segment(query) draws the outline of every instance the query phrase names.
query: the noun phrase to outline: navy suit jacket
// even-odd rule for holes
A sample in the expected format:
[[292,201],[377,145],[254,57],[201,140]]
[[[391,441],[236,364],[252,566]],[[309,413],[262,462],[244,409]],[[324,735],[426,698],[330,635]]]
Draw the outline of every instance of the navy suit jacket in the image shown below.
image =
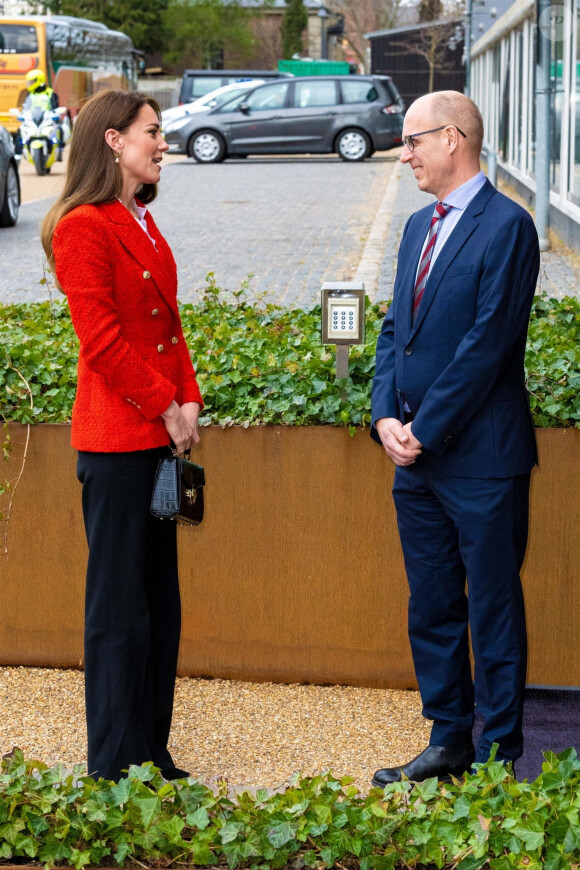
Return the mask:
[[433,203],[411,216],[405,227],[400,246],[394,294],[377,343],[375,376],[373,384],[371,436],[380,443],[374,423],[383,416],[404,419],[404,401],[413,415],[412,432],[432,455],[435,470],[460,477],[487,478],[513,476],[529,472],[538,459],[525,382],[524,357],[529,317],[539,269],[539,249],[537,233],[529,213],[486,182],[465,210],[433,265],[414,325],[412,321],[412,303],[417,265],[433,211]]

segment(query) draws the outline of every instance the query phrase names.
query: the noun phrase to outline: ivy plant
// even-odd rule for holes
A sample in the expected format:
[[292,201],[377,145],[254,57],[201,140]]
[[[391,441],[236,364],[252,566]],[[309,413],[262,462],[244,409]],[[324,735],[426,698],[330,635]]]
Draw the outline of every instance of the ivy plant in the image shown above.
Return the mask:
[[530,402],[535,425],[540,427],[571,426],[580,427],[580,301],[574,298],[566,298],[559,302],[544,296],[535,299],[530,321],[525,361]]
[[313,777],[293,776],[285,789],[273,794],[264,789],[231,797],[225,780],[216,793],[193,779],[166,783],[152,764],[130,767],[127,777],[116,782],[92,779],[80,765],[71,771],[26,759],[17,748],[2,762],[0,776],[0,863],[34,861],[50,868],[60,864],[80,869],[87,865],[150,866],[188,866],[242,868],[352,868],[358,870],[391,870],[395,868],[447,868],[451,870],[511,870],[515,868],[569,870],[580,865],[580,762],[574,748],[557,755],[547,751],[540,776],[532,783],[516,781],[509,766],[491,759],[471,774],[445,785],[432,778],[413,787],[407,780],[361,795],[349,777],[335,778],[330,771]]
[[[349,378],[336,381],[334,348],[320,344],[320,307],[290,309],[248,301],[247,286],[231,294],[221,291],[210,272],[207,287],[199,304],[180,305],[184,330],[206,404],[201,424],[250,426],[260,424],[367,426],[370,422],[370,393],[374,368],[375,345],[387,305],[367,304],[366,345],[350,347]],[[0,307],[0,416],[5,420],[26,423],[70,421],[76,385],[77,340],[72,328],[66,300],[62,301]],[[541,296],[534,299],[526,357],[527,382],[536,426],[580,426],[580,303],[571,297],[558,301]]]

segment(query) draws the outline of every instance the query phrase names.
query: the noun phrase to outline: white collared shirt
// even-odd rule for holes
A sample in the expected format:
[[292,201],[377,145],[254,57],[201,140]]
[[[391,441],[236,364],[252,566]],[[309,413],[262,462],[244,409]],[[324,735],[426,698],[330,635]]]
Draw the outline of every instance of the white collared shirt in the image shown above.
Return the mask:
[[[150,234],[148,228],[145,216],[147,212],[147,208],[144,206],[139,206],[134,198],[133,203],[133,207],[139,218],[136,218],[132,215],[136,221],[146,234],[153,244],[157,249],[156,242]],[[123,203],[119,198],[119,202]]]

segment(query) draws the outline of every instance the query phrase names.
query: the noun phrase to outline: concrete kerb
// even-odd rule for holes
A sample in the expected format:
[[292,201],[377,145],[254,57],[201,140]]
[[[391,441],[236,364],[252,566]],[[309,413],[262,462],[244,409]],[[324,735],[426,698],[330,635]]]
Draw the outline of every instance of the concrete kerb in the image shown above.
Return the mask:
[[370,300],[374,302],[378,288],[381,267],[384,257],[385,245],[390,227],[398,190],[401,169],[401,165],[398,161],[393,168],[388,181],[383,198],[375,217],[373,224],[353,281],[365,283],[366,293]]

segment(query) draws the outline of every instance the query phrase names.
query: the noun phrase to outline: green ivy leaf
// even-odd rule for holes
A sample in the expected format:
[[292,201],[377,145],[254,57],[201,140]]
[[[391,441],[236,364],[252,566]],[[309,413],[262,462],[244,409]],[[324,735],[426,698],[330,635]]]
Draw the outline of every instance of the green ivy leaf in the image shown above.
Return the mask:
[[457,865],[457,870],[479,870],[487,864],[488,860],[488,856],[477,858],[472,855],[465,858],[460,861]]
[[82,870],[82,866],[83,867],[91,863],[91,854],[90,850],[79,850],[75,848],[72,848],[70,854],[70,860],[76,869],[77,870]]
[[237,838],[239,833],[243,830],[243,822],[227,822],[220,830],[221,843],[226,844],[232,842]]
[[125,860],[131,853],[131,846],[125,841],[120,842],[116,851],[114,854],[114,858],[118,865],[122,866]]
[[50,867],[54,866],[57,861],[69,860],[71,853],[71,847],[52,835],[48,835],[45,839],[43,844],[38,853],[39,860]]
[[540,848],[544,842],[545,836],[544,831],[533,830],[532,828],[521,825],[517,825],[512,830],[512,834],[522,840],[526,849],[531,851]]
[[194,813],[187,814],[186,819],[187,826],[198,828],[200,830],[205,830],[211,822],[206,808],[202,806],[197,809]]
[[280,821],[278,822],[274,822],[269,828],[267,836],[271,844],[277,849],[278,849],[285,845],[294,839],[295,832],[291,823],[287,821]]
[[146,830],[149,827],[153,819],[159,815],[161,807],[161,800],[156,796],[150,797],[134,797],[133,800],[134,805],[140,810],[143,825]]

